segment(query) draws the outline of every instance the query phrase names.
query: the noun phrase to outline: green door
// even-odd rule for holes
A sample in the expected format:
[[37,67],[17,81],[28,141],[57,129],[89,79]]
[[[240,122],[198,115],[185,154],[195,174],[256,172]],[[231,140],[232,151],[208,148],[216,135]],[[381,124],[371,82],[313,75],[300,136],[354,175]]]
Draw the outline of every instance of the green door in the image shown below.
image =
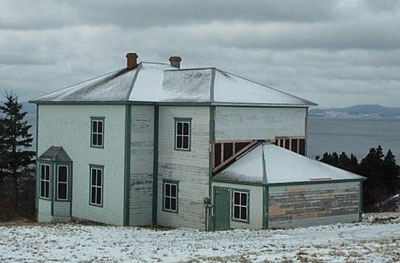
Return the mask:
[[215,219],[214,230],[226,230],[230,229],[230,192],[228,188],[216,187],[214,187],[214,212]]

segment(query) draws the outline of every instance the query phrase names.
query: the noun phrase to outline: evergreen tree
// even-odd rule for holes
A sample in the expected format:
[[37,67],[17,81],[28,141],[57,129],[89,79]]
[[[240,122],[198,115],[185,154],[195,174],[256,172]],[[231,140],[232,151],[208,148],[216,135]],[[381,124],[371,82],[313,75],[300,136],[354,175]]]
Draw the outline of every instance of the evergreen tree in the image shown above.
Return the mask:
[[365,158],[361,161],[359,170],[359,174],[367,178],[367,179],[363,184],[363,205],[366,211],[373,211],[376,204],[382,201],[387,197],[387,193],[384,185],[382,181],[383,173],[383,156],[381,145],[376,148],[370,148],[369,152]]
[[382,180],[385,187],[388,191],[390,196],[396,194],[400,187],[399,186],[399,168],[396,164],[395,156],[393,154],[390,149],[389,149],[383,161],[382,168],[382,174],[383,172]]
[[32,175],[35,152],[31,151],[30,148],[32,145],[33,138],[29,131],[31,127],[24,119],[27,113],[28,112],[22,112],[22,105],[18,101],[18,97],[12,94],[7,94],[5,103],[0,108],[3,114],[0,120],[0,168],[3,179],[8,179],[13,182],[12,195],[16,206],[18,206],[18,193],[20,189],[20,182],[24,176],[28,176]]

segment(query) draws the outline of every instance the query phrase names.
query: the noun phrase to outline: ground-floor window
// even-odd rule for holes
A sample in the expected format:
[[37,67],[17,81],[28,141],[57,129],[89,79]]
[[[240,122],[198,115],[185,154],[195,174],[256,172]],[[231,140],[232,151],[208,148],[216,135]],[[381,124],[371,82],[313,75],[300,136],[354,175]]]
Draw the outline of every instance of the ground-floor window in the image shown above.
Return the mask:
[[91,165],[90,168],[90,203],[91,205],[102,206],[103,204],[103,183],[104,177],[103,173],[104,169],[102,166],[97,166]]
[[232,215],[234,220],[238,220],[248,222],[249,220],[249,192],[247,191],[234,190],[233,193],[233,205],[232,203],[233,210]]
[[40,179],[40,197],[43,198],[49,198],[50,196],[50,165],[44,164],[42,164],[40,170],[41,174]]
[[165,211],[178,213],[178,182],[174,181],[164,181],[163,184],[163,210]]
[[67,200],[68,198],[68,166],[64,165],[59,165],[57,169],[57,199],[60,200]]

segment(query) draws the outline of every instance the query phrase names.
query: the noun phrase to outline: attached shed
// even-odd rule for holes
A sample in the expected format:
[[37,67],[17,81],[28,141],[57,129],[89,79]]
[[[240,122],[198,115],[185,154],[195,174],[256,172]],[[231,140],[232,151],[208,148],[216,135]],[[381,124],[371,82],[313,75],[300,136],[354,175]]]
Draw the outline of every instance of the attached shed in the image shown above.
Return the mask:
[[212,187],[214,230],[220,230],[242,228],[262,229],[267,228],[284,228],[322,224],[340,223],[361,221],[362,205],[362,182],[366,178],[303,156],[272,144],[263,143],[250,150],[229,166],[214,176],[212,180]]

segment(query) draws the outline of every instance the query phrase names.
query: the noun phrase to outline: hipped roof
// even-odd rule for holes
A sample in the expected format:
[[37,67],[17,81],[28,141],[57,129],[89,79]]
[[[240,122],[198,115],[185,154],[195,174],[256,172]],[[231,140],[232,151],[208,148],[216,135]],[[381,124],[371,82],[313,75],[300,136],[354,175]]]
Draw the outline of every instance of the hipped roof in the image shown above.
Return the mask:
[[313,160],[273,144],[263,143],[248,152],[235,162],[213,177],[213,180],[220,182],[247,183],[268,185],[273,184],[299,183],[320,182],[324,182],[348,180],[364,180],[365,178],[358,175],[315,160]]
[[167,64],[143,62],[131,70],[122,69],[104,75],[40,97],[31,102],[38,103],[99,102],[122,103],[126,102],[151,103],[200,103],[218,105],[254,105],[308,107],[317,104],[275,89],[215,68],[176,69]]
[[72,162],[71,158],[68,155],[63,148],[64,147],[58,146],[50,146],[41,156],[40,154],[39,159],[52,161],[57,162]]

